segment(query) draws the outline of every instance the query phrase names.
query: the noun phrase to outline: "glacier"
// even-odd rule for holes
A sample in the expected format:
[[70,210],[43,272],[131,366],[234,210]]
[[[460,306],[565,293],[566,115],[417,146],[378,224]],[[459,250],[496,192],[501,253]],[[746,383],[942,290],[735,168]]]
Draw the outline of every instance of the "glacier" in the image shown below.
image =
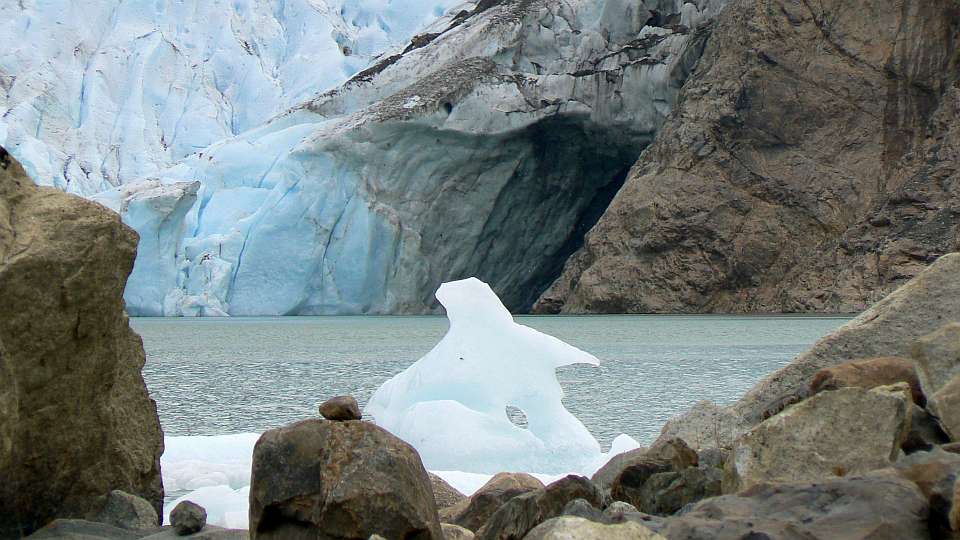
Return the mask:
[[618,190],[631,166],[671,112],[679,89],[696,64],[722,0],[567,0],[489,0],[482,2],[403,0],[313,0],[209,2],[89,2],[90,16],[80,16],[81,4],[62,1],[4,4],[0,60],[0,142],[25,164],[36,180],[97,200],[116,210],[141,234],[141,246],[125,296],[131,316],[369,314],[438,312],[432,293],[440,283],[474,275],[491,284],[511,311],[527,309],[554,278]]
[[216,142],[253,128],[293,106],[347,80],[387,48],[404,43],[420,28],[464,0],[192,0],[173,2],[146,0],[24,0],[0,3],[0,104],[5,135],[0,143],[24,163],[35,182],[88,196],[149,175]]
[[[447,312],[449,331],[429,353],[402,372],[387,381],[373,394],[364,411],[376,423],[417,448],[426,468],[492,474],[503,471],[531,471],[554,474],[576,471],[594,471],[603,461],[601,447],[584,425],[562,405],[563,392],[556,377],[556,368],[574,364],[600,365],[597,358],[558,339],[517,323],[489,286],[475,278],[441,284],[435,295]],[[517,426],[508,416],[507,407],[515,407],[524,413],[527,426]],[[622,434],[614,443],[615,451],[636,448],[639,444]]]

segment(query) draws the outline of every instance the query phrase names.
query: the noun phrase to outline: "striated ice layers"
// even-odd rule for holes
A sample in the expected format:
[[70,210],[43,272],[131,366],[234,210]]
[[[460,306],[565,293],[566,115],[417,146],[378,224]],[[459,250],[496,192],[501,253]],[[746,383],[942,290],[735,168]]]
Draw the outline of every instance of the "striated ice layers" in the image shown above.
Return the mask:
[[[561,473],[594,469],[602,458],[600,445],[579,420],[562,405],[563,392],[554,372],[559,367],[574,364],[599,365],[597,358],[558,339],[514,322],[511,315],[488,285],[475,278],[443,283],[435,295],[446,310],[450,326],[447,334],[430,352],[404,371],[384,383],[372,396],[364,410],[375,422],[415,447],[428,468],[493,474],[502,471],[533,471],[543,473]],[[526,415],[527,428],[515,425],[507,415],[507,406],[517,407]],[[626,441],[621,438],[615,445],[620,451]]]
[[[39,181],[111,204],[144,239],[125,297],[131,315],[265,315],[428,312],[437,309],[431,294],[441,282],[474,275],[491,284],[511,310],[526,310],[554,278],[614,196],[643,147],[651,141],[671,109],[707,38],[700,26],[718,12],[724,0],[504,0],[479,2],[452,0],[389,0],[86,1],[48,0],[44,2],[0,2],[0,140]],[[408,46],[375,56],[389,46],[403,43],[416,34]],[[347,83],[321,94],[359,70]]]

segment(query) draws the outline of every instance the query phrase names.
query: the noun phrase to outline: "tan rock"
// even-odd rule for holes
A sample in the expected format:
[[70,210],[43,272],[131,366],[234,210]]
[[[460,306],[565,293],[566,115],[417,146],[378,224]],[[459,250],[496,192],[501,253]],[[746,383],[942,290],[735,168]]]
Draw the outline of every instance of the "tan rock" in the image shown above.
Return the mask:
[[547,521],[537,526],[524,537],[527,540],[567,540],[571,539],[584,540],[666,540],[661,536],[639,524],[629,521],[616,524],[602,524],[579,517],[569,516],[562,516]]
[[141,340],[129,327],[122,295],[136,253],[137,233],[122,224],[118,216],[99,205],[59,191],[35,186],[16,162],[0,148],[0,418],[0,538],[19,537],[43,526],[55,518],[86,518],[99,514],[109,492],[116,489],[145,498],[159,513],[163,499],[159,459],[164,447],[155,403],[149,396],[140,371],[145,361]]
[[912,356],[923,391],[927,396],[931,396],[952,380],[960,371],[960,323],[951,323],[943,326],[917,340],[912,347]]
[[950,438],[955,441],[960,440],[960,374],[953,377],[949,382],[934,393],[930,400],[930,408],[933,413],[939,420],[940,425],[942,426]]
[[881,390],[870,391],[858,388],[842,388],[838,390],[823,392],[759,424],[736,440],[727,467],[723,490],[728,493],[771,482],[808,482],[864,473],[889,466],[898,456],[901,444],[908,431],[908,398],[901,393],[891,393]]

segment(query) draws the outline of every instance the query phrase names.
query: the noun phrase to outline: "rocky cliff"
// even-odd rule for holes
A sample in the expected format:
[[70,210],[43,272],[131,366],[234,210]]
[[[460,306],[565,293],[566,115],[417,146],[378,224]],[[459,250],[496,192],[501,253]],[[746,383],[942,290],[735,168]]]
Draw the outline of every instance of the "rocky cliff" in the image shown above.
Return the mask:
[[953,0],[906,3],[786,0],[732,1],[718,18],[703,55],[655,143],[645,150],[618,195],[535,309],[542,312],[848,312],[860,311],[921,271],[938,256],[956,249],[960,240],[960,130],[957,120],[960,109],[960,4]]
[[57,517],[87,517],[100,511],[110,490],[119,489],[147,498],[159,512],[164,494],[158,465],[164,444],[154,401],[150,399],[140,372],[145,360],[141,340],[129,327],[122,300],[123,287],[134,261],[137,235],[121,223],[118,216],[93,203],[51,188],[36,187],[18,164],[0,147],[0,538],[20,538]]

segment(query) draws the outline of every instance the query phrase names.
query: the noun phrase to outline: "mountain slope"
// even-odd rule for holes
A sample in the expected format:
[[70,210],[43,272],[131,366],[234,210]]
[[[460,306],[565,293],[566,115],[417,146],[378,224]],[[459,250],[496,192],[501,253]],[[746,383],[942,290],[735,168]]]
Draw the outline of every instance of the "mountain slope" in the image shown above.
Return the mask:
[[653,145],[646,150],[608,210],[587,236],[584,247],[567,262],[563,274],[536,303],[540,312],[850,312],[862,310],[923,269],[937,257],[960,247],[960,132],[956,124],[960,109],[960,4],[953,0],[914,3],[764,0],[731,2],[719,18],[696,72],[683,89],[678,106]]

